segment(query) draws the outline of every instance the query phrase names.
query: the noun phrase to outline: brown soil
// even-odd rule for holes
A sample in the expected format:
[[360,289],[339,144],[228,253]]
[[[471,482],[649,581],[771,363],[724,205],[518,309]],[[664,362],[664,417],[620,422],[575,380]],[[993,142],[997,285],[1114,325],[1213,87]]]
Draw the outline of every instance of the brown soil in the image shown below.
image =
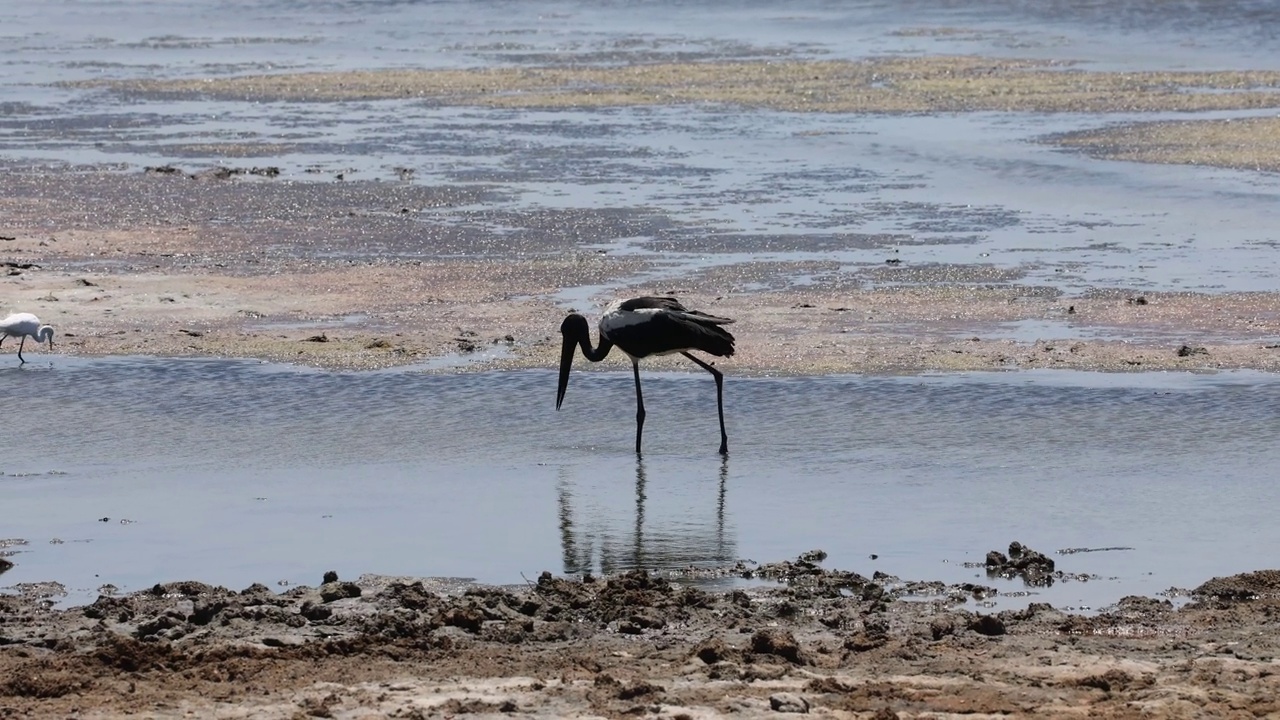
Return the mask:
[[0,598],[0,717],[201,717],[251,718],[482,717],[753,717],[788,711],[843,718],[988,717],[1263,717],[1280,712],[1280,677],[1273,668],[1280,646],[1274,618],[1280,614],[1280,570],[1213,579],[1188,593],[1192,602],[1176,609],[1168,599],[1129,597],[1097,616],[1069,614],[1043,604],[991,614],[964,608],[994,591],[982,585],[949,586],[819,568],[820,551],[793,562],[722,571],[775,582],[742,590],[710,592],[680,581],[634,573],[608,578],[560,579],[546,573],[524,588],[494,588],[371,576],[347,583],[330,574],[319,588],[300,587],[278,594],[259,584],[238,592],[195,582],[172,582],[126,596],[102,596],[89,606],[52,611],[38,588]]

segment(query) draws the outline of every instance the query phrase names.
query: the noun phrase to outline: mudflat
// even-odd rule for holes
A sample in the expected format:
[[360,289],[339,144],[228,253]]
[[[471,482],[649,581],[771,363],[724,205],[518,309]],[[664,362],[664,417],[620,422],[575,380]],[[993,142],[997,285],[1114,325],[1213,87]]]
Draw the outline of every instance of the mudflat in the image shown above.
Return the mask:
[[[0,629],[0,713],[7,717],[460,717],[755,717],[794,712],[841,718],[972,717],[1264,717],[1279,712],[1274,659],[1280,646],[1272,629],[1280,577],[1274,570],[1215,579],[1167,598],[1128,597],[1098,615],[1068,614],[1041,603],[993,614],[964,608],[993,590],[980,584],[947,585],[821,568],[822,552],[813,552],[789,562],[724,568],[722,573],[754,578],[756,586],[725,591],[700,590],[683,578],[656,577],[638,571],[607,578],[559,578],[547,573],[516,588],[369,576],[347,582],[330,573],[323,584],[278,592],[260,584],[238,591],[192,582],[167,583],[124,596],[103,595],[90,606],[51,611],[38,585],[0,598],[4,621]],[[988,572],[1035,583],[1054,582],[1051,559],[1017,545],[988,555]]]
[[[558,360],[558,323],[568,308],[549,297],[565,287],[620,286],[614,295],[678,295],[687,305],[736,319],[739,350],[730,367],[741,373],[901,372],[1042,367],[1118,370],[1280,368],[1280,294],[1268,292],[1139,292],[1103,287],[1069,295],[1057,287],[1019,282],[1018,272],[977,264],[898,265],[888,250],[885,265],[847,269],[835,261],[759,262],[719,265],[656,284],[627,285],[625,280],[656,262],[653,258],[577,249],[580,233],[603,227],[615,232],[642,219],[596,211],[508,210],[510,222],[529,228],[517,238],[494,238],[445,216],[434,222],[431,208],[480,202],[497,188],[358,182],[306,183],[227,173],[137,172],[68,168],[12,171],[1,204],[6,220],[0,255],[9,307],[35,313],[57,329],[59,351],[85,355],[137,354],[246,357],[335,368],[387,368],[499,345],[502,356],[471,367],[551,367]],[[1039,322],[1041,335],[1008,338],[1006,327]],[[790,281],[800,273],[812,279],[801,287]]]

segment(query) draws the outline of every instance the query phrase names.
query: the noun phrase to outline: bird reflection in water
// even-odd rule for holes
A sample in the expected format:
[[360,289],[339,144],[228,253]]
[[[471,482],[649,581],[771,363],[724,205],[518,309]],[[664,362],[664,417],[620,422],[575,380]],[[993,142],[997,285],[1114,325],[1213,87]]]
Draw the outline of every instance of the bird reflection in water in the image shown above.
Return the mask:
[[[575,492],[575,483],[565,468],[557,485],[559,522],[562,544],[564,571],[567,575],[594,572],[607,574],[635,569],[666,570],[716,566],[737,560],[734,543],[726,534],[726,503],[728,472],[728,458],[721,458],[713,513],[705,515],[708,522],[683,518],[663,523],[663,517],[646,517],[649,483],[644,462],[637,457],[635,469],[635,499],[634,520],[626,531],[616,517],[602,517],[605,513],[591,513],[580,494]],[[702,514],[699,508],[689,508],[688,513],[696,518]]]

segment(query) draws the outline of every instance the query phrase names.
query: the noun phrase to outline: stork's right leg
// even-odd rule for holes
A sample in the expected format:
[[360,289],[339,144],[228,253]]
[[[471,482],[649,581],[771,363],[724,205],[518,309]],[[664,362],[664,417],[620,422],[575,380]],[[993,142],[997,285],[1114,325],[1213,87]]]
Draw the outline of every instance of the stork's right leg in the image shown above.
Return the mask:
[[727,434],[725,427],[723,405],[723,374],[710,364],[703,361],[687,352],[680,353],[712,374],[715,380],[717,389],[717,397],[719,421],[722,441],[718,452],[723,455],[727,455]]

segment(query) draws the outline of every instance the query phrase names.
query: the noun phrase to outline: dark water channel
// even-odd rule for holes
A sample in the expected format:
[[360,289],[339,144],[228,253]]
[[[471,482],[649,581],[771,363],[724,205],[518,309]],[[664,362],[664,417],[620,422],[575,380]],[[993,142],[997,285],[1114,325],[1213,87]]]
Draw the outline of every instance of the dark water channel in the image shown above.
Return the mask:
[[[186,578],[227,585],[317,583],[323,572],[455,576],[509,584],[538,573],[710,567],[743,559],[774,562],[817,547],[830,552],[828,566],[928,580],[981,581],[1012,593],[1027,589],[965,565],[1016,540],[1054,556],[1061,570],[1097,576],[1038,590],[1033,599],[1073,607],[1097,607],[1130,594],[1193,586],[1213,575],[1277,566],[1280,529],[1273,520],[1280,453],[1280,382],[1263,373],[1115,375],[1053,371],[920,377],[728,378],[726,390],[731,456],[717,456],[714,385],[705,375],[653,373],[646,376],[646,453],[639,463],[632,451],[634,400],[629,372],[576,372],[563,411],[554,411],[554,372],[540,371],[448,375],[413,372],[329,373],[244,361],[53,358],[1,369],[9,450],[0,467],[0,538],[21,539],[3,585],[51,580],[66,584],[71,602],[89,599],[108,582],[125,591]],[[1058,549],[1118,547],[1132,550],[1058,555]]]

